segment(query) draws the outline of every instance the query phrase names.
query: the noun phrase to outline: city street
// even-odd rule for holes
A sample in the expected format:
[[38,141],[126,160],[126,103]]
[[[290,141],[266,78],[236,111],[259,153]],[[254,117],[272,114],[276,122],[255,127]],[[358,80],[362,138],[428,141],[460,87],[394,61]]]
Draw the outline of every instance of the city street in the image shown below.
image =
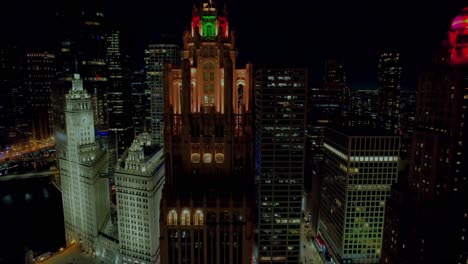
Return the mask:
[[301,255],[300,259],[303,264],[328,264],[323,260],[324,258],[317,250],[312,240],[308,240],[307,237],[307,232],[308,228],[305,223],[302,224],[301,233]]
[[79,248],[75,245],[74,245],[46,260],[41,262],[41,261],[36,262],[36,263],[47,264],[97,264],[101,263],[101,261],[88,254],[84,253],[81,252]]

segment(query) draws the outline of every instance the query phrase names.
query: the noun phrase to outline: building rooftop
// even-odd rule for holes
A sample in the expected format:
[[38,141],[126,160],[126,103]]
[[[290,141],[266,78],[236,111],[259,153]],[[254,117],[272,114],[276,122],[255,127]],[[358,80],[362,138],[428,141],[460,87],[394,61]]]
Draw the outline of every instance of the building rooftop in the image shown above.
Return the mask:
[[363,136],[384,137],[388,137],[392,136],[395,137],[399,137],[396,135],[392,134],[388,131],[382,129],[374,128],[369,128],[351,127],[347,127],[335,125],[331,125],[326,128],[333,130],[342,134],[346,136],[355,137]]

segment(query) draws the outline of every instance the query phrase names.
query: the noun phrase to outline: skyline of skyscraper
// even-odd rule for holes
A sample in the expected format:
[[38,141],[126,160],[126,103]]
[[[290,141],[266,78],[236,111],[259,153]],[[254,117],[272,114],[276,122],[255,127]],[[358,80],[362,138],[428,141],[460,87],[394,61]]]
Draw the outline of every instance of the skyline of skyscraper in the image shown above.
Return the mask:
[[[450,22],[448,36],[429,64],[429,57],[414,63],[431,45],[415,38],[433,38],[438,30],[429,28],[436,18],[449,14],[447,4],[440,4],[437,17],[428,10],[405,17],[405,6],[396,21],[384,16],[399,3],[374,5],[372,20],[367,20],[357,3],[318,3],[312,12],[303,4],[223,2],[219,0],[202,0],[188,6],[168,2],[129,4],[122,6],[123,0],[102,2],[84,1],[54,4],[50,22],[57,24],[49,43],[40,43],[40,38],[48,38],[47,28],[40,28],[32,18],[45,8],[31,3],[31,17],[17,18],[10,28],[17,28],[26,21],[39,29],[36,33],[25,29],[13,39],[4,34],[7,42],[0,41],[0,101],[0,137],[0,213],[6,212],[7,234],[0,242],[9,244],[0,250],[0,262],[42,261],[129,264],[234,263],[397,264],[464,264],[468,259],[468,175],[466,131],[468,112],[468,7]],[[433,16],[400,46],[390,41],[381,46],[377,36],[391,39],[400,22],[420,22],[421,13]],[[331,7],[325,14],[331,14],[343,7],[349,8],[325,26],[313,23],[324,6]],[[359,90],[348,78],[355,80],[367,76],[371,90]],[[49,212],[36,204],[52,205],[55,198],[61,205],[45,218],[35,216]],[[352,67],[371,58],[373,67],[362,72]],[[185,19],[187,23],[180,46],[171,33],[182,30]],[[353,28],[338,34],[332,29],[337,25]],[[55,142],[47,136],[52,130],[50,120],[55,128]],[[378,28],[370,35],[359,35],[368,28]],[[309,42],[310,36],[302,32],[313,32],[318,41]],[[152,33],[144,37],[143,29],[150,26]],[[403,31],[414,31],[414,25],[408,25]],[[142,10],[142,6],[153,6],[157,9]],[[325,60],[324,72],[317,67]],[[416,74],[420,76],[414,92]],[[336,49],[332,55],[326,49]]]

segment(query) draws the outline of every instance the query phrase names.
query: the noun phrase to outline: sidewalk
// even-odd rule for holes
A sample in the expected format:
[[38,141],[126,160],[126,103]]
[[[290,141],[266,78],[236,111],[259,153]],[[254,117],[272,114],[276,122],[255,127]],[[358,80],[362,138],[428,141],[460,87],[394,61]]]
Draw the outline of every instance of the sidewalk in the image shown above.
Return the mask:
[[83,253],[81,251],[76,245],[74,245],[57,254],[46,260],[41,262],[37,262],[35,263],[54,264],[98,264],[102,263],[101,260],[97,259],[89,254]]
[[321,255],[317,250],[312,240],[308,240],[307,237],[307,233],[308,229],[304,223],[301,226],[301,252],[300,259],[301,263],[306,264],[326,264],[323,260],[322,256]]

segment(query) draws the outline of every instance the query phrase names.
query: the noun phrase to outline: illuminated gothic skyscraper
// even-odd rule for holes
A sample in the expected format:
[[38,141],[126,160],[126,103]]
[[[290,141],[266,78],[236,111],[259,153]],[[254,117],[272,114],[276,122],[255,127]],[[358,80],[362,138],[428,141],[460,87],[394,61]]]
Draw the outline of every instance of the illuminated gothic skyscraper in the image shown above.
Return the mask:
[[253,251],[253,178],[252,93],[252,66],[248,65],[244,68],[238,68],[236,62],[237,55],[234,34],[229,28],[226,12],[211,3],[206,2],[193,8],[191,31],[185,31],[183,39],[183,61],[181,67],[166,66],[165,71],[164,99],[165,105],[165,126],[164,145],[166,170],[166,183],[163,193],[160,222],[161,238],[161,263],[251,263]]

